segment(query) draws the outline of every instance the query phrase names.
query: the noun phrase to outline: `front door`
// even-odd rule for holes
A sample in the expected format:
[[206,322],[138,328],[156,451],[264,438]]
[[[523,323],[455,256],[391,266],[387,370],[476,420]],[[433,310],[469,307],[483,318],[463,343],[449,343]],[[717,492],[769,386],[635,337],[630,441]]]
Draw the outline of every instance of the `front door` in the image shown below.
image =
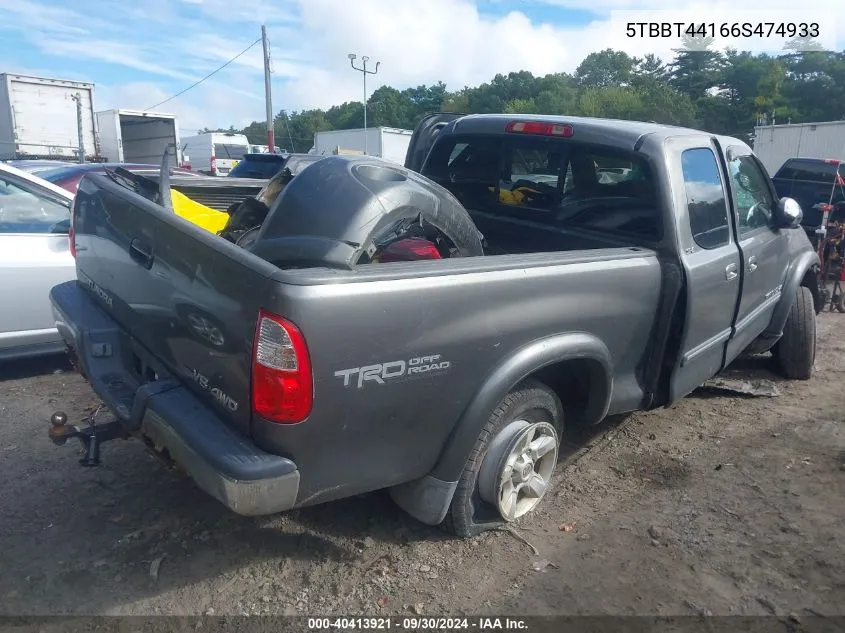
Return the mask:
[[681,353],[673,372],[670,385],[670,400],[684,397],[722,369],[726,347],[730,337],[742,279],[740,254],[729,218],[729,207],[724,175],[717,157],[718,150],[714,143],[702,143],[700,138],[693,139],[675,138],[668,141],[670,176],[672,182],[683,186],[673,187],[677,222],[677,237],[686,279],[685,294],[685,327],[682,332]]
[[758,337],[768,326],[781,295],[789,263],[784,254],[788,252],[785,233],[773,227],[773,213],[776,203],[776,195],[772,184],[763,167],[747,147],[729,146],[726,150],[729,184],[742,256],[743,280],[739,309],[736,318],[735,331],[728,346],[726,362],[730,363]]

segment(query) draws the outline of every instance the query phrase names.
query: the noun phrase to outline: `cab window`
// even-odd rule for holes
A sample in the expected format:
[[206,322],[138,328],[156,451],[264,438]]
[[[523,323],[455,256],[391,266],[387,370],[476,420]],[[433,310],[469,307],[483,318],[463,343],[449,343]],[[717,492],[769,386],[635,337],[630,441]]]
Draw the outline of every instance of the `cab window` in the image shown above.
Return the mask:
[[684,151],[682,155],[682,169],[686,194],[690,227],[693,238],[697,245],[706,249],[714,249],[729,243],[730,237],[728,210],[723,185],[715,155],[710,148],[692,148]]
[[734,205],[738,215],[739,233],[743,235],[770,226],[774,207],[775,201],[770,189],[767,177],[756,161],[750,155],[740,155],[728,161],[728,168]]
[[544,137],[490,136],[456,136],[441,137],[434,145],[423,169],[423,174],[449,189],[470,210],[538,221],[560,227],[568,226],[629,236],[633,234],[650,241],[658,241],[662,235],[662,216],[657,202],[655,182],[650,166],[641,156],[613,148]]

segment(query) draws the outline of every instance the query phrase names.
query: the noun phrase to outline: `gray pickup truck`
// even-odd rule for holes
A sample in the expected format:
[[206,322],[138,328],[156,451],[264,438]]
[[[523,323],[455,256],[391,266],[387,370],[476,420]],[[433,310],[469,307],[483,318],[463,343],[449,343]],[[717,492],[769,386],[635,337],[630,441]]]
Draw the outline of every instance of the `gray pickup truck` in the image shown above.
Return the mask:
[[85,176],[76,195],[72,219],[78,281],[57,285],[51,293],[57,327],[113,418],[70,424],[63,413],[54,414],[49,436],[58,443],[77,436],[89,449],[82,463],[97,464],[102,441],[133,436],[188,472],[200,487],[240,515],[269,514],[382,489],[416,519],[468,537],[522,516],[536,507],[551,484],[565,427],[597,423],[607,416],[665,406],[687,395],[742,354],[771,352],[786,378],[809,380],[813,368],[819,293],[813,268],[820,264],[801,226],[801,208],[791,199],[777,199],[772,182],[750,148],[739,140],[689,129],[636,122],[567,117],[433,114],[418,124],[403,167],[369,157],[326,157],[293,177],[261,218],[251,240],[232,242],[178,218],[113,174]]

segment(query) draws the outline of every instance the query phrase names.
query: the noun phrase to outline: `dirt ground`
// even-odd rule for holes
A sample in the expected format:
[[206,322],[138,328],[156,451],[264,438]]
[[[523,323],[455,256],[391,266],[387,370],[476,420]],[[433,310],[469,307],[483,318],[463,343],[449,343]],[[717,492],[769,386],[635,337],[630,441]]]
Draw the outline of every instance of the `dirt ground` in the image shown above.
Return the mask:
[[493,532],[473,541],[456,540],[407,518],[382,492],[262,519],[239,518],[146,453],[138,442],[113,442],[103,446],[103,466],[92,470],[77,466],[77,444],[60,448],[47,441],[47,419],[58,408],[79,420],[94,400],[86,384],[60,360],[7,364],[0,378],[0,614],[411,614],[605,614],[842,615],[845,592],[845,316],[825,313],[819,317],[819,347],[815,377],[809,382],[783,382],[768,371],[768,359],[746,361],[734,371],[750,379],[774,379],[782,393],[778,398],[733,396],[700,390],[671,409],[636,415],[570,437],[570,452],[558,470],[556,487],[541,509],[510,531]]

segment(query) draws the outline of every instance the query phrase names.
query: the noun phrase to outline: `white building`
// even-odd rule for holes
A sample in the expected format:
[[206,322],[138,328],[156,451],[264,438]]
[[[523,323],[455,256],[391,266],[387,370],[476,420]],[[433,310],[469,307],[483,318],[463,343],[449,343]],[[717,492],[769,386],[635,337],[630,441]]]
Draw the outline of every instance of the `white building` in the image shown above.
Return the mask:
[[316,133],[314,139],[314,146],[309,153],[324,155],[343,154],[366,154],[379,157],[403,165],[413,131],[404,129],[385,127],[366,128],[366,142],[364,128],[321,132]]

